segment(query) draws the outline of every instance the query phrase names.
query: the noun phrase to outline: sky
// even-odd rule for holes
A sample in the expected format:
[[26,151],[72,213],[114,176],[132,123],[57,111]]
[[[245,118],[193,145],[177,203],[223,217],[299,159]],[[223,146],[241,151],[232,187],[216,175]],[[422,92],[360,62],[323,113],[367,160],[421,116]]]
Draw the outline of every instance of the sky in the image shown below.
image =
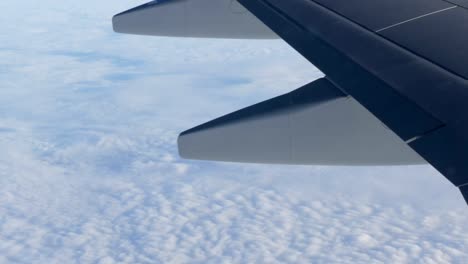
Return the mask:
[[1,1],[0,69],[0,263],[465,263],[468,258],[468,209],[458,190],[430,166],[382,167],[343,167],[256,165],[187,161],[178,158],[176,140],[179,132],[219,116],[295,89],[323,75],[281,40],[224,40],[163,38],[122,35],[112,32],[111,16],[144,2],[135,0],[67,1],[60,0],[20,1]]

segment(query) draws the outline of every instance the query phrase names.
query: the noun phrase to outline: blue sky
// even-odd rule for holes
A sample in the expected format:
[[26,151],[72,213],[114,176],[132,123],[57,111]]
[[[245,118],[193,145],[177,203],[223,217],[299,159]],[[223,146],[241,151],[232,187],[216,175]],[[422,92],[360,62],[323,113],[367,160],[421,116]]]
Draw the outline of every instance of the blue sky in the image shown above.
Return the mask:
[[320,77],[321,73],[281,41],[247,41],[176,39],[119,35],[112,32],[111,15],[143,2],[139,1],[72,1],[44,0],[32,3],[21,1],[0,1],[2,32],[0,39],[0,227],[0,263],[334,263],[463,263],[468,257],[468,211],[457,189],[429,166],[395,167],[361,167],[271,166],[184,161],[177,156],[176,139],[179,132],[229,112],[289,91]]

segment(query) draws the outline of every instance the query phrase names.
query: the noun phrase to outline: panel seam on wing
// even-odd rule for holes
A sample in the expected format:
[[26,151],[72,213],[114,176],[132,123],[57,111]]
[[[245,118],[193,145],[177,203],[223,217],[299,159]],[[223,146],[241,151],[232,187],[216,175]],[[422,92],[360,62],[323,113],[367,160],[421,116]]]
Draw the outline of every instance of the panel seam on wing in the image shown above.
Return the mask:
[[403,21],[399,22],[389,26],[377,30],[374,32],[378,33],[391,28],[413,21],[429,16],[439,13],[447,11],[459,7],[455,5],[454,6],[446,8],[436,11],[432,12],[416,17]]
[[447,125],[443,124],[439,126],[434,128],[434,129],[429,130],[422,134],[414,137],[404,142],[408,144],[409,144],[421,138],[446,126]]

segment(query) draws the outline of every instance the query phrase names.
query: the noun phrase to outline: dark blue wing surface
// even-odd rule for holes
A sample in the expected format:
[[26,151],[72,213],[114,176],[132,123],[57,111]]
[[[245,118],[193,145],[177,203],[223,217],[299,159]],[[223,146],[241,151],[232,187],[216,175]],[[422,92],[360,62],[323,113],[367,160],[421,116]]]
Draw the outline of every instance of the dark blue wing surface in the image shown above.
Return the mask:
[[456,1],[428,0],[352,0],[346,1],[332,0],[238,0],[243,5],[324,73],[329,80],[347,94],[355,99],[393,131],[421,156],[438,170],[467,196],[468,170],[468,10]]

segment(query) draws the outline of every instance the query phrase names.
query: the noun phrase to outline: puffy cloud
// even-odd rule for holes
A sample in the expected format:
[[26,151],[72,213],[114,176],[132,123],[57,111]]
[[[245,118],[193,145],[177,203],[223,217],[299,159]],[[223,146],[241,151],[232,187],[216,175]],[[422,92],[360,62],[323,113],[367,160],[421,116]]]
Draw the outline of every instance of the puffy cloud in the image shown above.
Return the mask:
[[125,176],[91,174],[82,176],[81,169],[76,170],[42,161],[22,152],[22,162],[18,164],[17,157],[3,158],[9,164],[3,168],[3,180],[0,198],[0,252],[6,262],[35,262],[58,263],[62,262],[99,263],[178,263],[183,262],[226,263],[267,262],[272,263],[389,262],[408,263],[421,262],[425,263],[462,262],[466,257],[467,236],[466,215],[456,211],[428,214],[414,207],[403,205],[389,207],[367,202],[327,197],[323,199],[301,200],[269,187],[237,181],[229,178],[221,179],[222,171],[210,170],[203,172],[218,177],[218,183],[209,186],[205,180],[178,175],[179,169],[176,160],[162,158],[159,164],[153,161],[151,170],[136,166],[136,171]]

